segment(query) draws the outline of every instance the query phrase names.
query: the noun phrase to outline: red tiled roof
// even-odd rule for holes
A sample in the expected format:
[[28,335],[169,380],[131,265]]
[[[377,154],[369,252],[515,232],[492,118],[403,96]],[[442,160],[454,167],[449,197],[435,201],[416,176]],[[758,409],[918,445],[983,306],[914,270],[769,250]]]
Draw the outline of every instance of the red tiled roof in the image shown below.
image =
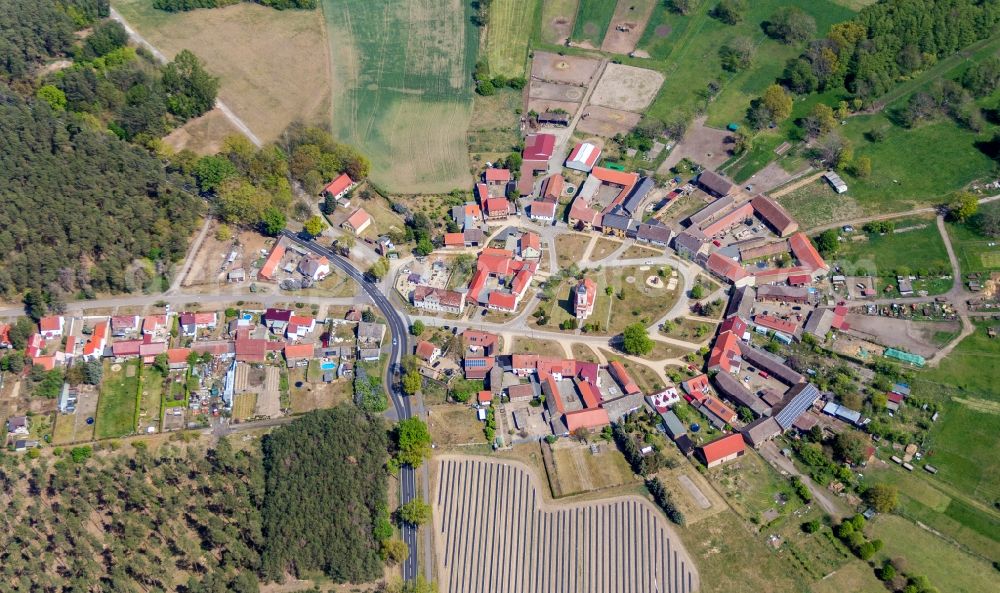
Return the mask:
[[523,297],[524,292],[530,284],[532,277],[532,272],[523,269],[518,271],[514,278],[512,285],[512,292],[519,297]]
[[754,323],[759,326],[788,334],[793,334],[798,328],[798,324],[794,322],[767,315],[758,315],[754,317]]
[[109,327],[109,321],[104,321],[95,325],[92,334],[82,350],[85,356],[94,354],[105,347],[106,343],[106,339]]
[[700,400],[705,396],[703,395],[709,391],[709,383],[707,375],[702,374],[682,382],[682,388],[690,395]]
[[553,209],[555,204],[561,196],[564,190],[565,184],[565,178],[560,174],[555,174],[546,179],[543,196],[548,202],[553,204]]
[[[571,152],[568,158],[568,161],[578,161],[584,163],[586,166],[591,167],[595,164],[600,155],[601,151],[596,145],[589,143],[584,143],[582,142],[577,144]],[[581,160],[581,153],[586,146],[587,152]]]
[[739,340],[737,335],[730,331],[720,333],[712,349],[708,362],[708,368],[718,367],[725,372],[732,372],[738,363],[737,357],[740,353]]
[[48,332],[61,331],[62,327],[62,316],[48,316],[42,317],[39,321],[39,327],[41,332]]
[[886,395],[888,401],[893,402],[899,404],[904,400],[904,397],[900,394],[893,392],[888,392]]
[[236,357],[238,361],[261,362],[266,359],[267,345],[267,340],[249,338],[249,329],[242,329],[238,331],[235,346]]
[[422,339],[416,346],[415,351],[416,356],[426,361],[429,361],[437,348],[433,343]]
[[0,345],[5,345],[10,344],[9,335],[10,326],[7,324],[0,324]]
[[463,232],[457,232],[455,233],[445,233],[444,238],[444,245],[448,247],[463,247],[465,243],[465,236]]
[[[76,342],[76,337],[71,335],[66,338],[66,342],[64,350],[65,354],[73,354]],[[0,327],[0,343],[3,343],[3,329],[4,328]]]
[[715,440],[702,446],[701,451],[707,463],[711,463],[718,460],[740,452],[745,451],[745,444],[741,434],[732,434]]
[[191,349],[187,348],[171,348],[166,351],[169,364],[179,364],[187,361],[187,356],[191,353]]
[[285,253],[285,246],[279,241],[273,248],[261,269],[259,275],[263,278],[268,279],[272,279],[277,267]]
[[429,296],[434,295],[442,305],[450,307],[459,307],[462,302],[462,293],[454,291],[424,286],[417,286],[413,293],[413,299],[414,303],[418,303],[427,299]]
[[511,177],[510,171],[507,169],[490,167],[492,168],[486,168],[484,177],[487,182],[506,182],[510,181]]
[[747,324],[738,316],[735,315],[727,319],[719,326],[719,333],[720,335],[726,332],[732,332],[735,336],[740,337],[746,333],[747,329]]
[[829,269],[825,262],[804,232],[798,232],[789,239],[789,244],[794,255],[803,265],[813,271],[824,269]]
[[488,191],[488,186],[484,183],[476,183],[476,191],[477,197],[481,204],[485,205],[485,203],[489,196]]
[[719,400],[714,397],[710,396],[705,399],[702,405],[717,416],[727,423],[733,421],[736,417],[736,413],[734,411]]
[[129,356],[138,355],[142,344],[142,340],[118,340],[112,346],[112,351],[114,356]]
[[283,349],[286,360],[300,358],[313,358],[315,354],[315,346],[312,344],[286,344]]
[[234,345],[232,341],[218,341],[214,342],[196,342],[192,345],[192,349],[200,354],[207,353],[217,356],[235,352]]
[[488,216],[499,214],[510,214],[510,203],[506,198],[500,197],[496,197],[494,198],[488,198],[485,204],[485,208]]
[[497,335],[485,332],[474,330],[466,330],[462,335],[464,341],[466,346],[475,345],[473,346],[490,347],[496,345],[499,338]]
[[530,134],[525,139],[525,147],[522,154],[524,160],[547,160],[551,158],[553,154],[556,137],[552,134],[541,133],[539,134]]
[[590,408],[566,413],[564,417],[567,428],[571,433],[581,428],[589,430],[603,427],[610,424],[610,419],[607,411],[603,408]]
[[744,203],[713,222],[702,228],[701,229],[704,234],[708,236],[712,236],[718,233],[726,230],[740,223],[744,220],[752,215],[754,211],[750,203]]
[[590,207],[582,197],[578,197],[572,202],[568,216],[570,220],[574,220],[594,226],[599,226],[602,219],[600,213]]
[[478,392],[477,397],[477,401],[480,403],[486,403],[492,401],[492,392],[488,390],[483,390]]
[[37,356],[32,358],[33,365],[41,366],[47,371],[55,369],[55,355],[48,355],[46,356]]
[[731,282],[736,282],[746,278],[749,274],[735,261],[714,251],[709,257],[706,263],[706,267],[712,272],[727,279]]
[[603,167],[594,167],[591,174],[601,181],[610,184],[619,185],[631,188],[638,180],[638,173],[625,172]]
[[353,230],[356,232],[363,226],[372,220],[370,216],[363,208],[359,208],[346,219],[344,224],[348,225]]
[[789,275],[787,280],[790,285],[797,286],[808,284],[812,281],[812,277],[808,274],[793,274]]
[[774,200],[764,194],[760,194],[753,199],[751,203],[758,216],[773,228],[782,236],[794,231],[798,228],[798,224],[784,208]]
[[541,248],[539,235],[532,232],[526,232],[521,235],[520,241],[521,249],[523,250],[528,248],[532,248],[539,251]]
[[530,207],[530,216],[550,218],[554,217],[558,205],[554,202],[536,201],[531,202]]
[[570,377],[576,374],[576,361],[572,359],[568,359],[548,357],[537,357],[536,368],[539,373],[547,373],[555,375],[557,374],[566,377]]
[[488,304],[496,308],[507,311],[514,311],[516,308],[516,299],[515,295],[502,293],[494,291],[489,294],[488,300]]
[[618,361],[611,361],[609,365],[609,371],[622,388],[623,392],[630,395],[639,392],[640,390],[634,381],[630,376],[622,364]]
[[330,182],[324,189],[323,191],[332,195],[338,195],[353,184],[353,181],[345,172]]
[[588,382],[578,379],[576,382],[576,387],[579,392],[585,408],[593,408],[598,407],[602,399],[600,393],[594,385]]

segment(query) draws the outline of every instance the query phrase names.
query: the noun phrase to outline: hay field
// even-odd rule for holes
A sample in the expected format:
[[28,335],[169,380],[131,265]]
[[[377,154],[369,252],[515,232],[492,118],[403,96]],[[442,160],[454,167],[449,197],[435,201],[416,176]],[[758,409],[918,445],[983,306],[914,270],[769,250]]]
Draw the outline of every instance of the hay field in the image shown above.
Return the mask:
[[486,39],[486,52],[491,74],[512,77],[524,76],[527,57],[528,41],[538,17],[538,0],[496,0],[491,4],[490,19]]
[[460,0],[414,0],[404,3],[387,0],[354,1],[344,0],[322,0],[333,64],[332,122],[335,137],[360,148],[372,160],[372,180],[389,191],[408,194],[441,192],[469,185],[472,180],[468,168],[465,135],[472,112],[471,74],[478,47],[478,34],[470,19],[469,7]]
[[[325,120],[329,105],[330,83],[329,55],[320,11],[275,10],[251,3],[240,3],[226,8],[170,13],[154,9],[150,0],[113,0],[112,5],[144,38],[170,58],[183,49],[191,49],[206,65],[208,70],[221,79],[219,96],[250,128],[263,142],[274,140],[293,120],[300,119],[313,122]],[[206,138],[203,129],[209,122],[193,120],[190,135],[201,139],[190,148],[209,149],[217,139]],[[214,126],[219,134],[229,133],[228,126]]]
[[520,462],[448,455],[437,458],[433,517],[438,566],[435,576],[441,592],[456,593],[479,591],[514,591],[528,593],[586,591],[689,593],[699,589],[698,570],[663,513],[645,497],[627,496],[570,504],[544,503],[536,475]]

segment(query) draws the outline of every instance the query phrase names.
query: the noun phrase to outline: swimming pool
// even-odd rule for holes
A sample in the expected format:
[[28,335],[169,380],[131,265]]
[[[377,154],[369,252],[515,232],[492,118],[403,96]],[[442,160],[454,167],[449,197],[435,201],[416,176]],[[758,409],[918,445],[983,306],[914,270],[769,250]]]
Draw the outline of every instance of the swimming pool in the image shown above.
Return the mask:
[[336,367],[336,363],[328,361],[325,361],[320,364],[322,370],[334,370]]
[[246,321],[250,321],[253,319],[253,315],[250,313],[245,313],[242,315],[242,319]]

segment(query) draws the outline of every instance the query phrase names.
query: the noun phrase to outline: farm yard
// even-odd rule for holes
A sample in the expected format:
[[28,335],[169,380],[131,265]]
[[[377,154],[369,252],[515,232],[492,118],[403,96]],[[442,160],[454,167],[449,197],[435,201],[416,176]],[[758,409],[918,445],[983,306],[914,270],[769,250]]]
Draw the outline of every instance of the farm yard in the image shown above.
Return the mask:
[[551,484],[556,490],[552,493],[554,498],[565,497],[592,491],[602,490],[637,482],[630,467],[614,445],[603,441],[595,443],[598,452],[593,452],[590,446],[574,440],[563,440],[551,447],[551,455],[544,455]]
[[471,20],[471,4],[460,0],[415,0],[405,3],[382,0],[358,3],[345,0],[323,0],[334,79],[338,81],[332,96],[333,132],[341,140],[356,146],[370,158],[372,165],[371,179],[387,191],[410,194],[444,192],[471,184],[465,138],[472,111],[471,76],[478,46],[478,32]]
[[[320,11],[276,10],[254,3],[239,3],[223,8],[172,13],[154,9],[150,0],[113,0],[112,5],[146,39],[170,59],[183,49],[190,49],[203,61],[210,72],[220,78],[219,96],[263,142],[274,140],[292,121],[320,122],[328,119],[331,82],[327,40]],[[233,131],[214,111],[173,133],[169,141],[176,148],[187,147],[211,153],[223,136]]]
[[490,16],[486,41],[486,52],[491,75],[503,75],[507,78],[524,76],[528,50],[528,41],[538,17],[539,0],[494,0],[490,5]]
[[543,502],[536,476],[522,463],[448,455],[437,459],[437,479],[434,490],[434,522],[438,568],[436,572],[440,592],[513,590],[527,592],[611,590],[618,592],[647,592],[662,584],[662,591],[688,593],[700,589],[697,570],[661,511],[644,498],[632,496],[608,499],[597,502],[560,505]]
[[655,6],[661,3],[656,0],[619,0],[601,46],[602,51],[619,54],[629,54],[634,50],[644,31],[648,20]]

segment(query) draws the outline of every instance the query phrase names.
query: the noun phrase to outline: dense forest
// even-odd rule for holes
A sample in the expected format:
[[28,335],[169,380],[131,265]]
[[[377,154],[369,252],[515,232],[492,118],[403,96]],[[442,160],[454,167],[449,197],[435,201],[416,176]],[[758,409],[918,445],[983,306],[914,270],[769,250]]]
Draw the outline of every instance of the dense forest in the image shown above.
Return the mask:
[[103,291],[158,290],[170,263],[181,258],[203,207],[150,151],[162,149],[161,137],[172,129],[213,108],[218,84],[192,53],[183,50],[170,64],[158,65],[147,52],[127,47],[128,35],[119,23],[106,19],[109,12],[108,0],[0,0],[0,183],[0,295],[9,299],[28,289],[41,289],[49,300],[91,295]]
[[380,417],[366,415],[353,406],[340,407],[311,413],[268,435],[262,442],[266,475],[266,491],[263,513],[265,544],[262,559],[262,572],[265,578],[277,580],[288,572],[299,575],[320,571],[337,582],[371,582],[382,576],[381,543],[393,534],[387,512],[387,463],[388,435]]
[[252,2],[280,10],[289,9],[315,9],[317,0],[153,0],[153,7],[162,10],[170,12],[187,11],[203,8],[214,8],[223,7],[243,2]]
[[815,91],[843,89],[862,100],[873,100],[886,93],[899,78],[933,65],[936,61],[994,33],[1000,17],[1000,4],[993,0],[886,0],[866,7],[852,20],[834,25],[824,39],[813,41],[802,55],[789,63],[781,81],[794,92],[807,93]]
[[93,130],[67,114],[56,112],[45,103],[28,101],[0,87],[0,202],[0,286],[7,297],[32,287],[67,293],[142,289],[156,274],[156,270],[132,263],[137,258],[176,260],[185,254],[188,234],[193,230],[201,209],[198,200],[169,186],[162,164],[147,152],[106,133]]

